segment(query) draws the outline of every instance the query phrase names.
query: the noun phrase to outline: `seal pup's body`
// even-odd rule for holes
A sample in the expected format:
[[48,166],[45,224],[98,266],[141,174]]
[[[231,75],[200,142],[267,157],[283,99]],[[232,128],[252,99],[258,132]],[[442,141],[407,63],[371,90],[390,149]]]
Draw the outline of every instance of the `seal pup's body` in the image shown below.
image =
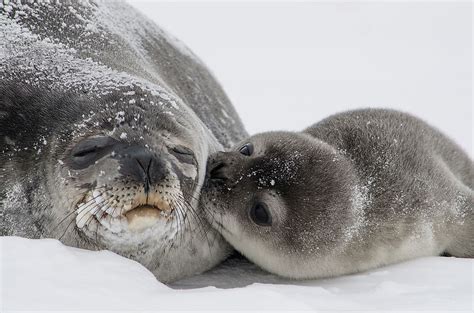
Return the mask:
[[232,152],[216,153],[208,162],[208,182],[202,199],[213,203],[208,211],[208,219],[235,248],[264,269],[283,276],[300,279],[327,277],[357,272],[418,257],[445,254],[461,257],[474,257],[474,169],[472,160],[451,140],[419,119],[403,113],[387,110],[368,109],[336,114],[298,133],[288,132],[272,132],[255,135],[241,143]]
[[0,234],[35,238],[56,238],[68,245],[89,249],[107,249],[140,262],[155,274],[161,281],[168,282],[209,269],[226,257],[232,249],[219,234],[210,227],[198,206],[198,198],[204,178],[208,155],[231,145],[245,136],[245,131],[232,105],[217,82],[198,58],[183,45],[125,3],[117,1],[5,1],[0,4]]

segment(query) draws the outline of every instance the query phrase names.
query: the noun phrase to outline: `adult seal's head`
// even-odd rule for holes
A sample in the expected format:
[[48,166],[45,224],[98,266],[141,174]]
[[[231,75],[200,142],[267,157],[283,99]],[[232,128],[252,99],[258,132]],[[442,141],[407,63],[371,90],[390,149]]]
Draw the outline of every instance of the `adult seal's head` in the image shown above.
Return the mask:
[[0,234],[57,238],[66,244],[89,249],[108,249],[136,260],[145,265],[162,281],[170,281],[208,269],[224,258],[230,249],[220,235],[210,228],[198,203],[208,155],[230,145],[244,136],[245,132],[232,106],[219,86],[200,61],[189,50],[123,2],[77,1],[55,3],[36,1],[25,4],[13,1],[0,5],[0,177],[2,183],[0,187]]
[[446,254],[462,257],[474,257],[474,247],[472,240],[474,233],[474,169],[472,161],[456,144],[435,129],[415,117],[400,112],[385,110],[360,110],[334,115],[301,132],[272,132],[254,135],[227,152],[218,152],[209,158],[207,183],[202,194],[202,200],[209,204],[206,210],[208,219],[235,248],[266,270],[283,276],[300,279],[317,278],[353,273],[417,257]]

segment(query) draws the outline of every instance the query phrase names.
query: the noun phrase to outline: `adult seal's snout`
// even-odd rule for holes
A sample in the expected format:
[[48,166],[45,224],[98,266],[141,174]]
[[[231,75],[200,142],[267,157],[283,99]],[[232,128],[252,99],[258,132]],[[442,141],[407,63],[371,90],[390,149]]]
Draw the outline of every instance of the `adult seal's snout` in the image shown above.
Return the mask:
[[163,158],[166,156],[162,155],[160,156],[143,147],[137,146],[131,146],[118,153],[116,157],[120,165],[120,169],[119,172],[124,176],[145,184],[145,192],[148,193],[151,184],[160,182],[164,180],[166,176],[166,166]]

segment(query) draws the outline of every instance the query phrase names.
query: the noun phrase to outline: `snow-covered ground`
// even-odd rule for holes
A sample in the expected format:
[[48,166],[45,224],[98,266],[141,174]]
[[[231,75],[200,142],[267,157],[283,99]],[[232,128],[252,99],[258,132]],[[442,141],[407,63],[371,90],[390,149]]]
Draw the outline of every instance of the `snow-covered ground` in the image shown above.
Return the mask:
[[297,282],[279,279],[258,269],[253,265],[239,261],[229,262],[207,273],[181,281],[170,287],[160,284],[152,274],[139,264],[107,251],[93,252],[65,246],[53,239],[33,240],[15,237],[4,237],[0,239],[1,248],[1,312],[12,310],[43,311],[115,311],[148,310],[223,311],[242,310],[263,311],[287,310],[348,311],[352,312],[383,311],[408,311],[473,312],[473,260],[440,257],[424,258],[355,275],[326,280]]

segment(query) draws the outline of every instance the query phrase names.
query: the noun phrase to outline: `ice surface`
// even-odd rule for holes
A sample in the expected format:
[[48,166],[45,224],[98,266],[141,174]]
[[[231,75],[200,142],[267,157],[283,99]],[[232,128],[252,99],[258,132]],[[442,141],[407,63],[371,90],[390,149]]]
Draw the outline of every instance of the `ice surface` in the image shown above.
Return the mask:
[[394,310],[401,311],[417,311],[422,310],[447,312],[456,311],[473,312],[473,272],[474,260],[440,257],[424,258],[355,275],[316,281],[290,281],[273,276],[244,261],[234,259],[207,273],[183,280],[170,287],[158,282],[151,273],[138,263],[106,251],[93,252],[64,246],[58,241],[49,239],[35,240],[13,237],[1,237],[0,241],[2,285],[0,311],[13,310],[73,310],[77,311],[94,310],[205,310],[229,311],[234,310],[348,310],[355,312]]

